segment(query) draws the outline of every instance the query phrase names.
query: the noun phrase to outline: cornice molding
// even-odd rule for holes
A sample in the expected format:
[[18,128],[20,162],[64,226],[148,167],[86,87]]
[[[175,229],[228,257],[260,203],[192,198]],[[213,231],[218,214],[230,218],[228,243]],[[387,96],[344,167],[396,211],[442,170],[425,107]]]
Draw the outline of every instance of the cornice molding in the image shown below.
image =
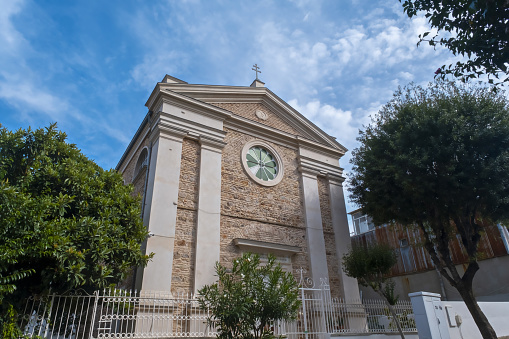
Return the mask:
[[223,142],[223,139],[213,138],[208,137],[203,135],[200,135],[198,139],[202,149],[205,149],[219,153],[221,153],[223,149],[226,145],[227,144]]
[[238,116],[232,116],[231,118],[224,122],[224,127],[233,130],[259,138],[267,140],[293,149],[297,149],[298,145],[296,137],[294,135],[282,131],[242,117]]
[[158,119],[152,127],[150,132],[149,139],[150,143],[154,143],[158,138],[162,138],[179,142],[182,142],[184,137],[189,133],[186,130],[178,127],[171,124],[166,123]]
[[261,253],[266,252],[283,255],[290,256],[302,252],[301,247],[282,244],[253,240],[249,239],[235,238],[233,240],[233,244],[238,247],[245,250]]
[[223,121],[228,118],[233,114],[229,111],[210,104],[185,95],[168,90],[160,91],[151,99],[145,104],[150,110],[157,111],[163,103],[165,103],[200,114],[213,118],[220,121]]
[[332,137],[328,135],[313,123],[266,87],[223,86],[217,85],[205,85],[170,83],[158,83],[146,105],[152,107],[153,98],[157,93],[162,91],[178,93],[201,102],[212,103],[259,103],[263,104],[296,130],[307,138],[323,143],[333,148],[342,150],[343,154],[348,150]]
[[298,168],[300,172],[304,175],[305,174],[313,176],[320,176],[329,177],[342,178],[343,169],[341,167],[333,165],[318,161],[314,159],[304,156],[300,155],[298,158]]
[[252,120],[236,115],[232,115],[229,119],[224,122],[224,126],[229,129],[233,130],[259,138],[262,138],[281,145],[287,147],[294,149],[303,148],[309,149],[315,152],[339,159],[344,155],[344,151],[310,140],[306,139],[301,136],[295,135],[282,131]]
[[310,140],[303,138],[300,136],[295,136],[296,139],[300,148],[311,150],[318,153],[336,158],[339,160],[346,153],[342,150],[338,150],[337,148],[329,147],[320,143]]
[[336,175],[334,174],[328,173],[326,176],[330,185],[334,185],[338,186],[343,187],[343,183],[346,179],[345,177]]
[[[190,138],[200,141],[203,147],[210,147],[216,150],[222,149],[222,145],[226,132],[218,129],[220,126],[278,144],[295,150],[306,149],[339,160],[348,150],[268,89],[264,87],[252,87],[208,85],[195,85],[182,82],[161,82],[156,85],[145,105],[158,113],[146,116],[118,164],[116,168],[123,172],[136,151],[149,133],[152,141],[158,136],[180,140],[184,137]],[[211,104],[217,102],[247,102],[260,103],[298,131],[302,135],[294,135],[240,116]],[[215,128],[172,114],[159,111],[166,104],[212,119],[218,122]],[[303,159],[299,166],[303,172],[307,170],[323,175],[329,173],[342,177],[342,169],[337,167],[334,171],[328,164],[320,165],[310,165],[314,161]],[[152,125],[148,132],[141,133],[147,124]],[[206,140],[217,140],[212,142]]]
[[184,138],[189,138],[198,141],[207,147],[210,147],[216,149],[222,149],[226,143],[223,142],[226,135],[224,131],[173,115],[162,112],[158,112],[155,117],[152,130],[159,130],[158,134],[153,136],[151,133],[151,142],[158,136],[180,141]]

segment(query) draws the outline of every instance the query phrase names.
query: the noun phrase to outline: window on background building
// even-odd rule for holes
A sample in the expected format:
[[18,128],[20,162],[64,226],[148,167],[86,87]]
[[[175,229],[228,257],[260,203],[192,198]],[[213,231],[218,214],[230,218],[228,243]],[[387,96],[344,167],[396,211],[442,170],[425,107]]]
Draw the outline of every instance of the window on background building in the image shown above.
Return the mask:
[[375,228],[375,226],[370,217],[366,215],[359,211],[359,212],[352,214],[352,218],[354,226],[355,234],[360,234],[371,231]]
[[403,265],[405,272],[411,272],[415,270],[415,265],[412,252],[410,250],[408,239],[404,238],[399,240],[400,246],[400,251]]
[[506,249],[506,252],[509,253],[509,228],[503,225],[499,224],[496,226],[498,226],[501,236],[503,242]]

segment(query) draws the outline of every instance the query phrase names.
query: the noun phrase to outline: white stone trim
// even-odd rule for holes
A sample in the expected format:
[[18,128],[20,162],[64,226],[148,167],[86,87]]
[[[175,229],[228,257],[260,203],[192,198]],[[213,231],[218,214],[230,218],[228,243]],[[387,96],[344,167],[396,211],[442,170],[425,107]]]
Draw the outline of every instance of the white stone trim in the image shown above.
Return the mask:
[[336,178],[336,180],[342,182],[344,179],[342,175],[344,170],[340,167],[329,163],[325,163],[312,158],[300,155],[298,158],[298,170],[301,172],[302,176],[314,177],[318,176],[323,177],[329,177]]
[[[271,145],[264,141],[258,140],[255,139],[246,143],[243,148],[241,152],[241,158],[242,166],[245,172],[252,180],[261,185],[269,187],[274,186],[281,182],[284,175],[284,165],[282,159],[279,154]],[[246,157],[250,147],[260,146],[265,148],[269,150],[276,159],[278,167],[278,172],[275,179],[269,181],[265,181],[260,179],[253,174],[247,165]]]
[[218,153],[222,153],[222,149],[226,146],[226,144],[221,137],[221,139],[215,138],[210,138],[202,135],[198,137],[198,140],[201,146],[201,149],[204,149]]
[[[261,103],[299,132],[303,134],[308,138],[341,151],[343,154],[348,150],[333,138],[324,132],[312,122],[267,88],[263,87],[233,86],[210,85],[167,83],[158,83],[155,87],[145,105],[150,109],[157,100],[161,93],[171,93],[178,94],[190,101],[194,100],[213,107],[212,110],[222,110],[209,104],[212,103]],[[231,113],[227,120],[237,118]]]
[[298,253],[302,252],[301,247],[282,244],[253,240],[249,239],[235,238],[233,240],[233,244],[243,250],[259,253],[270,253],[277,254],[285,256],[291,256]]
[[[184,108],[188,108],[192,107],[199,113],[212,116],[216,119],[221,120],[230,117],[232,113],[224,109],[212,105],[204,101],[194,99],[194,98],[175,92],[168,88],[162,88],[166,85],[172,85],[170,84],[158,83],[147,101],[145,105],[150,109],[154,111],[164,102]],[[184,86],[190,86],[189,84]]]
[[346,275],[343,269],[342,261],[343,257],[351,246],[351,240],[350,236],[342,182],[336,177],[328,176],[329,182],[329,194],[332,226],[334,233],[334,239],[336,254],[338,261],[338,267],[335,268],[337,273],[341,278],[341,294],[343,298],[360,299],[359,289],[357,280]]
[[328,279],[328,271],[322,220],[321,215],[319,196],[318,181],[316,176],[308,175],[302,175],[302,185],[304,197],[304,206],[306,226],[306,233],[307,247],[310,264],[311,276],[314,281],[320,281],[320,279],[324,278]]
[[212,141],[200,138],[201,147],[200,156],[199,183],[197,221],[196,231],[194,279],[194,292],[196,293],[204,286],[215,282],[216,278],[214,268],[216,262],[220,260],[220,238],[221,184],[221,153],[224,143],[217,141]]
[[330,146],[341,149],[346,152],[346,148],[324,132],[313,123],[266,87],[229,86],[211,85],[183,84],[169,84],[159,83],[156,87],[160,86],[160,90],[165,89],[186,95],[200,101],[211,103],[243,103],[248,102],[261,103],[273,111],[290,125],[308,137],[312,138],[316,141],[321,142]]
[[178,195],[182,147],[182,139],[164,128],[156,128],[151,136],[152,152],[150,159],[149,175],[147,183],[145,207],[143,219],[148,231],[154,235],[146,240],[146,253],[155,252],[154,257],[142,271],[141,286],[142,290],[152,290],[171,291],[172,271]]

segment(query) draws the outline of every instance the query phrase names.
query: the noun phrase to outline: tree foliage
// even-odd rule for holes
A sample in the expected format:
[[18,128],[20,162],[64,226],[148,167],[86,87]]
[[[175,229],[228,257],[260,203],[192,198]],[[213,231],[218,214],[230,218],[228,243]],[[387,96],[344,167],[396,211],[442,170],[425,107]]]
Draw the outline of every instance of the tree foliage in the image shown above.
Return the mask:
[[372,244],[365,247],[359,246],[354,246],[348,253],[343,256],[343,269],[347,275],[358,280],[361,285],[372,288],[376,293],[382,293],[387,299],[392,306],[397,303],[397,297],[394,297],[394,293],[383,294],[387,290],[386,285],[391,285],[389,276],[391,268],[397,263],[397,258],[393,249],[389,246],[385,244]]
[[468,60],[464,62],[458,62],[454,65],[443,66],[436,72],[439,77],[447,74],[451,74],[464,80],[487,74],[491,76],[490,83],[494,82],[494,78],[509,82],[509,2],[505,0],[468,0],[446,1],[424,0],[404,0],[403,5],[404,11],[411,17],[418,15],[420,11],[424,11],[430,25],[439,32],[432,37],[428,31],[419,36],[420,42],[426,41],[432,46],[443,45],[456,55],[467,56]]
[[349,277],[356,278],[361,285],[372,288],[379,295],[384,298],[396,324],[401,337],[405,338],[397,315],[392,306],[397,303],[399,296],[395,295],[395,283],[389,276],[392,267],[397,263],[397,259],[395,251],[389,245],[375,243],[364,246],[355,246],[347,253],[343,257],[343,269]]
[[[449,82],[437,82],[425,88],[412,85],[396,93],[392,101],[382,108],[358,139],[361,145],[352,153],[353,174],[351,178],[351,198],[378,224],[394,222],[404,225],[417,225],[425,237],[425,246],[436,266],[453,287],[459,291],[485,338],[494,338],[494,332],[475,301],[472,290],[472,281],[478,269],[477,256],[483,222],[497,223],[508,218],[509,211],[509,105],[505,96],[484,87],[459,85]],[[469,260],[467,270],[462,275],[456,268],[452,260],[448,241],[457,234],[460,238]]]
[[121,175],[113,170],[106,171],[82,154],[75,145],[67,143],[65,133],[58,131],[55,124],[45,129],[10,131],[4,128],[0,129],[0,240],[0,303],[4,302],[4,306],[19,300],[29,294],[40,294],[49,291],[60,292],[79,287],[89,291],[117,283],[126,277],[134,266],[145,265],[150,257],[142,254],[139,246],[146,238],[146,231],[140,220],[140,208],[139,199],[132,196],[132,187],[124,185]]
[[298,299],[298,286],[292,274],[288,272],[284,272],[279,264],[276,264],[274,256],[269,255],[267,264],[261,267],[259,256],[246,253],[241,258],[234,260],[231,271],[221,264],[216,263],[216,271],[218,278],[218,282],[204,287],[199,290],[199,300],[201,308],[210,308],[212,315],[208,320],[209,325],[218,329],[218,338],[242,338],[246,339],[255,338],[269,338],[273,336],[273,332],[270,328],[274,320],[292,320],[296,319],[300,303]]

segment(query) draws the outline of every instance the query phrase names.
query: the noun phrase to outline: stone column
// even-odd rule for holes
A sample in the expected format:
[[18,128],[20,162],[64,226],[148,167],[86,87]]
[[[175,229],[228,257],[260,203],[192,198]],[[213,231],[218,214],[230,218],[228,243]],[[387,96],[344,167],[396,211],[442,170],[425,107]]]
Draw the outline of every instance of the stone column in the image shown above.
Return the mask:
[[345,299],[354,300],[360,300],[359,288],[357,280],[346,275],[342,267],[342,259],[351,247],[351,242],[347,216],[343,188],[342,184],[344,178],[332,176],[328,176],[330,197],[330,206],[332,218],[332,225],[334,233],[335,247],[339,265],[338,269],[341,279],[341,294]]
[[143,220],[149,232],[149,237],[146,243],[146,253],[154,252],[154,257],[143,270],[142,275],[137,278],[137,285],[143,290],[154,290],[171,292],[171,283],[176,220],[182,146],[183,137],[186,132],[165,126],[156,125],[150,136],[152,145],[146,194],[146,203]]
[[216,279],[215,276],[215,264],[220,258],[220,225],[221,193],[221,162],[222,150],[225,145],[221,140],[212,139],[201,136],[199,139],[201,146],[198,205],[197,222],[196,249],[194,287],[194,294],[205,285],[213,283]]
[[323,228],[320,205],[318,185],[317,177],[315,173],[307,171],[301,168],[304,199],[304,205],[306,225],[306,235],[310,264],[311,276],[315,284],[320,284],[320,279],[328,279],[328,273]]

